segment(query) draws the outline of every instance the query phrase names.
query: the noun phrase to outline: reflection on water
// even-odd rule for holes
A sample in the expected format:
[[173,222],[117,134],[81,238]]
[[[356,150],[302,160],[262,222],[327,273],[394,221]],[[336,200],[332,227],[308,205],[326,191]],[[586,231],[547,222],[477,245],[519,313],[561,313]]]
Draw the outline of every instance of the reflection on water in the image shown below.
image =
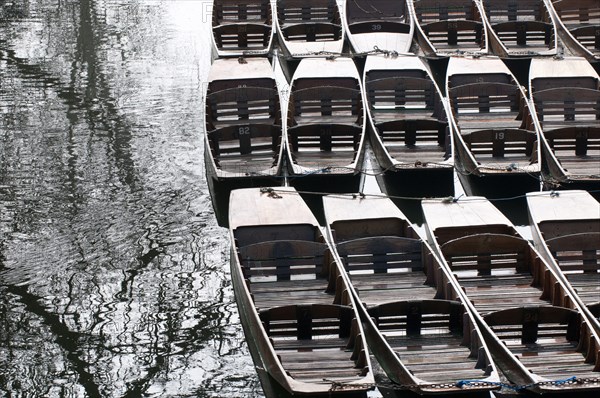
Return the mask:
[[226,231],[216,226],[203,171],[201,130],[202,86],[209,64],[207,2],[184,0],[16,0],[0,4],[0,396],[96,397],[139,396],[261,397],[262,393],[243,339],[228,275],[228,246]]

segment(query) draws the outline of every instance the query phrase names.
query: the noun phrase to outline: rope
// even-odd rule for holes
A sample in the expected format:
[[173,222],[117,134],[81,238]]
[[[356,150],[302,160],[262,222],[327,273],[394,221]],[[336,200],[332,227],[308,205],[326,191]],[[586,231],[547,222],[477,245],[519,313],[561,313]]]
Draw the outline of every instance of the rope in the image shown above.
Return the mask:
[[581,378],[573,376],[568,378],[539,382],[523,385],[519,385],[483,380],[462,380],[455,383],[446,383],[411,385],[405,385],[392,382],[386,383],[377,383],[377,385],[383,387],[416,391],[423,388],[436,389],[461,388],[466,389],[473,388],[498,387],[503,388],[517,392],[536,387],[551,386],[571,386],[575,385],[596,384],[600,384],[600,377],[594,378]]
[[[383,198],[420,201],[426,199],[432,199],[429,197],[408,197],[392,195],[388,195],[384,193],[344,193],[334,192],[312,191],[296,191],[278,190],[276,186],[270,189],[281,195],[288,194],[298,194],[311,195],[330,196],[344,198],[350,198],[348,197],[356,198],[358,194],[362,198],[370,197],[379,198]],[[505,201],[526,198],[526,195],[518,195],[518,196],[499,198],[489,198],[475,199],[468,197],[471,201],[477,200],[494,202],[497,201]],[[442,199],[443,202],[448,203],[454,203],[459,202],[463,195],[456,197],[449,196]],[[589,193],[600,193],[600,190],[590,190]],[[549,192],[555,192],[554,190]]]

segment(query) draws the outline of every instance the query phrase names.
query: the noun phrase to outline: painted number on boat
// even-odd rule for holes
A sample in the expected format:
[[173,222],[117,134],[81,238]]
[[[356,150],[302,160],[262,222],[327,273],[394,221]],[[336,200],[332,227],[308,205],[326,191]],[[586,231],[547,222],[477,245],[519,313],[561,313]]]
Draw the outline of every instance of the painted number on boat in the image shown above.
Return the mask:
[[499,132],[495,133],[495,139],[498,140],[504,140],[505,137],[505,133],[503,132]]
[[382,29],[382,25],[380,24],[373,24],[372,27],[372,31],[381,31]]
[[239,127],[238,131],[239,135],[249,135],[250,133],[250,127],[248,126],[242,126],[244,127]]

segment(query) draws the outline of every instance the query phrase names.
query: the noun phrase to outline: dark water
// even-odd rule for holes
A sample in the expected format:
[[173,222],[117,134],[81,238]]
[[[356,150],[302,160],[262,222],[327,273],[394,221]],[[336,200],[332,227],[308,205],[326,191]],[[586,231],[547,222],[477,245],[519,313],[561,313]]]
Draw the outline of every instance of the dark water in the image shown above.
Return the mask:
[[243,338],[229,280],[227,231],[218,227],[212,213],[202,160],[201,91],[210,61],[207,18],[208,2],[187,0],[0,0],[0,397],[134,397],[138,396],[217,397],[261,397],[262,393]]

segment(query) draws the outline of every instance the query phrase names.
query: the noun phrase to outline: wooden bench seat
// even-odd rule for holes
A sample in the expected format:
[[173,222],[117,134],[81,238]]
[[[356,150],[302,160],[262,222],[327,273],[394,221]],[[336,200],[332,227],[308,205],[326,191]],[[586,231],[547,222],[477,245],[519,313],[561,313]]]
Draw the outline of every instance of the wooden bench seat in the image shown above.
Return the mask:
[[600,4],[595,0],[580,0],[576,1],[568,0],[563,1],[561,0],[554,0],[552,3],[559,16],[563,23],[567,28],[576,27],[587,24],[592,25],[600,25]]
[[510,49],[518,49],[522,50],[522,47],[536,47],[542,49],[547,49],[553,46],[553,37],[554,31],[553,26],[550,22],[532,21],[512,21],[493,24],[492,27],[503,44]]
[[557,88],[536,91],[533,95],[536,111],[544,132],[557,128],[562,128],[570,126],[591,126],[600,127],[600,91],[595,89],[579,88],[566,88],[561,87]]
[[353,153],[357,151],[359,146],[362,132],[362,127],[355,125],[331,124],[303,124],[288,128],[288,139],[291,145],[291,149],[294,154],[308,151],[312,148],[322,152],[338,152],[345,149]]
[[341,39],[342,29],[341,25],[327,22],[300,22],[292,24],[288,23],[281,28],[283,34],[286,40],[291,41],[319,42],[326,41],[336,41]]
[[282,135],[281,126],[272,124],[252,123],[247,124],[233,125],[213,130],[208,132],[209,143],[214,157],[217,158],[223,154],[237,153],[243,155],[252,153],[258,151],[271,151],[275,157],[281,143]]
[[389,273],[399,269],[409,269],[413,271],[423,270],[422,248],[422,244],[418,239],[414,239],[394,236],[377,236],[356,239],[343,242],[337,245],[337,251],[341,258],[344,266],[349,274],[362,273],[366,271],[370,273]]
[[280,118],[280,114],[278,94],[276,89],[261,87],[234,87],[213,92],[209,92],[206,98],[206,110],[207,130],[213,130],[234,125],[255,123],[270,124],[277,124]]
[[484,9],[489,21],[493,25],[503,22],[512,21],[535,21],[550,20],[550,17],[547,12],[542,0],[484,0],[483,3]]
[[230,23],[213,27],[214,36],[217,47],[224,50],[251,50],[264,49],[269,45],[272,32],[272,26],[258,23],[247,23]]
[[480,21],[462,20],[444,20],[421,25],[430,42],[437,48],[458,48],[464,51],[478,49],[482,46],[484,25]]
[[578,28],[574,28],[570,30],[574,37],[585,47],[596,54],[600,51],[600,24],[593,26],[583,26]]
[[273,277],[277,280],[286,280],[302,276],[314,279],[323,273],[323,261],[327,248],[326,244],[308,241],[285,241],[278,240],[257,243],[240,247],[238,255],[246,278],[252,280]]
[[531,160],[533,153],[534,145],[537,140],[537,136],[535,132],[519,129],[511,130],[485,130],[473,131],[463,135],[463,139],[476,159],[482,163],[486,160],[490,160],[500,158],[507,158],[513,160],[519,160],[528,164]]

